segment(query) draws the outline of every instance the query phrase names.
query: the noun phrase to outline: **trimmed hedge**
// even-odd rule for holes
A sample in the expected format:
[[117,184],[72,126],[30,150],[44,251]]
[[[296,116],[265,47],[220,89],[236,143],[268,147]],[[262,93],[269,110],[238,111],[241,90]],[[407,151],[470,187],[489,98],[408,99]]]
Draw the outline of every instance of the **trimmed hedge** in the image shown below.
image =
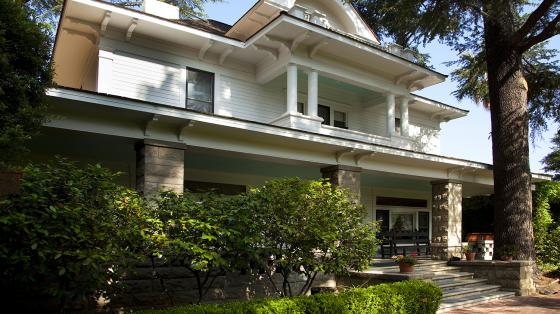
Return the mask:
[[268,299],[220,304],[214,304],[192,305],[164,310],[156,310],[142,311],[141,314],[211,314],[224,313],[263,314],[267,313],[278,314],[288,313],[293,314],[354,313],[392,313],[411,314],[415,313],[422,314],[436,313],[442,299],[442,292],[435,284],[422,281],[413,280],[386,284],[373,285],[367,288],[356,288],[347,290],[339,294],[323,293],[308,297],[300,297]]

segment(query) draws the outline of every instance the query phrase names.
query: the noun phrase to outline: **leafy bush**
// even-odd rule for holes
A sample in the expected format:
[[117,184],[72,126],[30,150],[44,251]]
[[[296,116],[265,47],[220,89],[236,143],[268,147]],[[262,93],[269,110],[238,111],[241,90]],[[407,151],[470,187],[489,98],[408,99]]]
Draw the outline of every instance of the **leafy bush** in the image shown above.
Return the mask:
[[180,314],[184,313],[201,314],[236,313],[292,313],[296,314],[363,313],[389,313],[425,314],[436,313],[442,298],[442,292],[435,284],[426,282],[413,280],[387,284],[383,284],[362,288],[351,289],[338,294],[331,294],[325,293],[307,297],[293,297],[221,304],[194,305],[164,310],[143,311],[142,314]]
[[[307,294],[318,272],[334,274],[346,274],[349,269],[362,270],[374,256],[377,245],[373,226],[363,223],[363,208],[351,201],[347,191],[322,180],[316,181],[304,180],[297,178],[271,180],[260,188],[251,190],[248,196],[249,209],[254,215],[261,240],[258,246],[266,252],[265,256],[274,256],[274,262],[267,273],[269,277],[274,269],[283,275],[283,289],[275,288],[282,296],[290,296],[296,294]],[[299,292],[292,291],[288,278],[293,272],[305,275],[307,281]]]
[[61,159],[57,159],[51,163],[39,166],[31,165],[25,168],[20,194],[0,203],[0,277],[4,286],[12,289],[26,291],[31,287],[34,293],[53,295],[59,302],[61,310],[71,301],[82,300],[93,295],[111,291],[116,285],[127,265],[139,256],[143,248],[142,233],[148,226],[145,219],[145,208],[143,199],[134,192],[120,187],[113,183],[113,178],[117,175],[97,165],[79,168],[74,164]]
[[560,268],[560,252],[558,248],[560,243],[558,236],[560,234],[558,222],[555,223],[550,212],[550,204],[560,200],[560,182],[545,182],[543,183],[538,183],[536,189],[533,193],[533,222],[535,241],[535,247],[539,264],[552,264]]

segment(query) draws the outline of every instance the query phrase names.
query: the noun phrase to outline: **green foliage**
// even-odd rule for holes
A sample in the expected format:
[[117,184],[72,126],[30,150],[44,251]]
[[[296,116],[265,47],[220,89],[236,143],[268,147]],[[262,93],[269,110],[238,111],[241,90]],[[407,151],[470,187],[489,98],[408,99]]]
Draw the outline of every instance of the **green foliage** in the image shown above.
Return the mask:
[[309,297],[295,297],[220,304],[200,305],[194,305],[166,310],[146,311],[140,312],[144,314],[177,314],[188,313],[197,314],[232,313],[275,313],[279,314],[286,313],[303,314],[356,313],[390,313],[425,314],[436,313],[442,298],[442,292],[435,284],[426,282],[413,280],[388,284],[383,284],[362,288],[351,289],[338,294],[320,294]]
[[550,205],[551,203],[560,201],[560,182],[543,182],[536,185],[536,189],[533,193],[533,224],[535,239],[535,243],[537,258],[540,264],[554,264],[560,267],[560,252],[558,248],[560,244],[559,236],[560,232],[558,222],[554,222],[553,218],[550,212]]
[[[255,222],[262,237],[258,247],[262,248],[267,255],[275,258],[274,265],[284,278],[282,290],[276,289],[283,295],[305,294],[310,288],[317,273],[346,274],[349,269],[360,270],[364,268],[375,254],[377,244],[373,226],[363,224],[363,207],[353,204],[346,190],[334,187],[325,181],[310,181],[297,178],[271,180],[262,187],[249,192],[250,210],[255,216]],[[308,281],[299,292],[292,291],[288,278],[292,272],[304,274]]]
[[558,133],[553,137],[552,141],[553,145],[553,151],[546,156],[542,161],[545,165],[544,169],[548,172],[552,172],[556,174],[556,181],[560,175],[560,132],[556,132]]
[[0,169],[16,162],[22,153],[26,152],[25,145],[38,131],[45,119],[46,109],[45,90],[52,85],[52,72],[50,64],[50,40],[44,29],[34,22],[31,18],[30,13],[20,1],[8,0],[0,0],[0,73],[3,73],[0,77]]
[[127,265],[141,256],[144,246],[142,233],[150,227],[146,220],[143,199],[135,192],[121,188],[112,182],[116,175],[96,164],[80,169],[74,164],[61,159],[57,159],[51,163],[39,166],[30,164],[25,170],[20,194],[0,203],[0,263],[2,286],[10,287],[10,291],[27,291],[31,287],[32,293],[47,294],[59,299],[61,310],[69,301],[82,300],[95,294],[108,293],[115,289]]
[[162,256],[171,263],[180,265],[186,268],[196,277],[199,293],[199,303],[208,291],[217,275],[230,268],[226,258],[229,254],[228,239],[231,239],[236,230],[226,227],[226,222],[234,218],[230,212],[222,210],[221,205],[223,201],[212,194],[201,196],[189,193],[179,194],[171,192],[162,192],[156,200],[153,220],[155,227],[150,235],[156,249],[153,253]]
[[398,255],[392,257],[393,261],[399,264],[404,264],[412,266],[417,264],[417,260],[415,256],[411,255]]

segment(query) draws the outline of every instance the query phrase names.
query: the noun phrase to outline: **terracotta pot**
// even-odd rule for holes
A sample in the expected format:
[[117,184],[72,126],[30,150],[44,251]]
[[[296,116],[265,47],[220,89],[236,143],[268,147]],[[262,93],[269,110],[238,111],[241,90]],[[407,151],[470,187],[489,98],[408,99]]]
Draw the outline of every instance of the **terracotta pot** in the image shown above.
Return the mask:
[[476,257],[476,252],[468,252],[470,253],[465,253],[466,260],[469,261],[474,261]]
[[412,273],[414,270],[414,265],[404,264],[405,263],[400,263],[399,265],[400,273]]
[[19,193],[19,190],[21,185],[21,181],[23,174],[20,172],[13,172],[7,171],[5,172],[0,172],[0,198],[4,197],[11,194],[15,194]]

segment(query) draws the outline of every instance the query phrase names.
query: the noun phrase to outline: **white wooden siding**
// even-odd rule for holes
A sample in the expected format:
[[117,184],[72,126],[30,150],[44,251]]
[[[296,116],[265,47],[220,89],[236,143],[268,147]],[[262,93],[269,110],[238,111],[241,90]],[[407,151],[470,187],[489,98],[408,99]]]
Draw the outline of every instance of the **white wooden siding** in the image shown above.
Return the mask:
[[140,56],[118,51],[114,53],[113,66],[113,81],[112,92],[116,95],[158,103],[178,107],[184,107],[184,93],[185,85],[184,76],[182,72],[185,71],[181,66],[175,64],[163,62],[159,60],[154,60]]

